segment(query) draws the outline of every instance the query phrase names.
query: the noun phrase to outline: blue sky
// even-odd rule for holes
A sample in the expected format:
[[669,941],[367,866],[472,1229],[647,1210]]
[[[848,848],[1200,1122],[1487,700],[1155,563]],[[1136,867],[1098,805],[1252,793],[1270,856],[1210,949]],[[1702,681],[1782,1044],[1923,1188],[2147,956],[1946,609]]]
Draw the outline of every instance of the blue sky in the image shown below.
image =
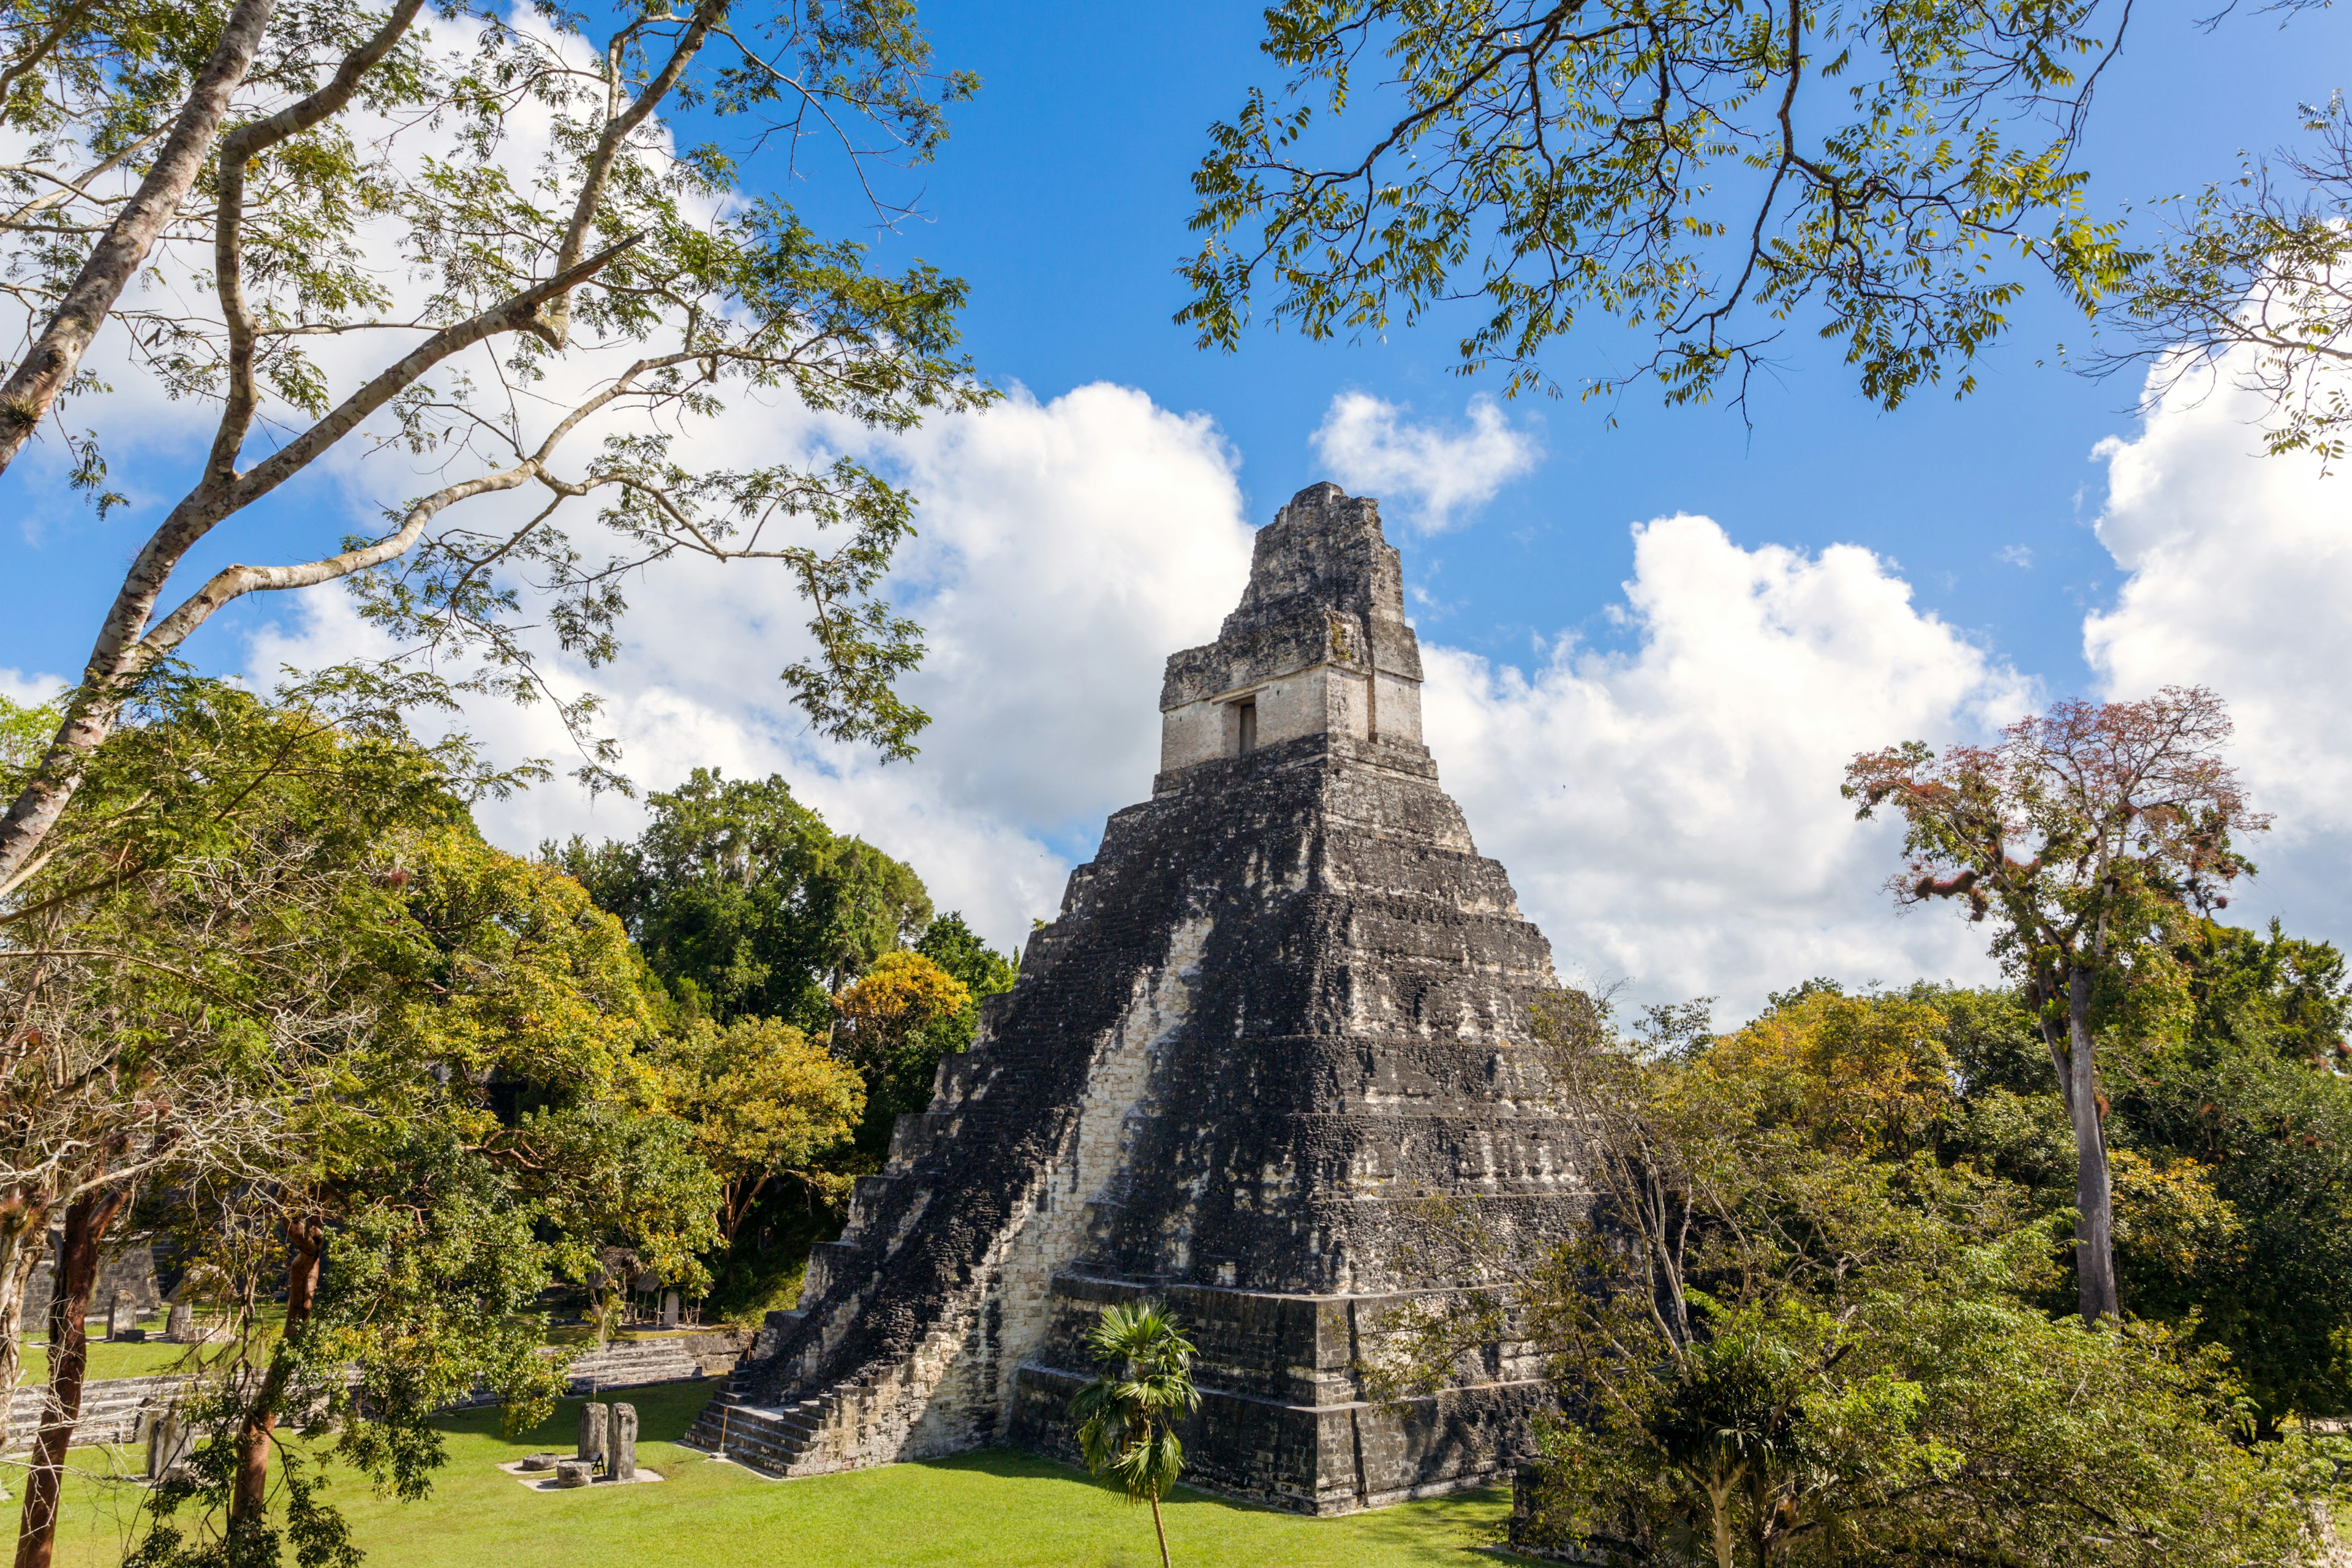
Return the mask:
[[[1609,406],[1524,397],[1501,410],[1533,464],[1434,534],[1390,509],[1432,666],[1432,743],[1484,847],[1504,859],[1569,971],[1751,1003],[1793,976],[1983,975],[1979,948],[1955,923],[1895,922],[1876,889],[1892,849],[1835,800],[1838,763],[1864,744],[1975,732],[2049,695],[2135,695],[2169,679],[2215,683],[2240,707],[2249,773],[2284,826],[2253,918],[2284,912],[2303,930],[2352,933],[2352,902],[2332,889],[2352,825],[2333,782],[2352,760],[2311,737],[2351,731],[2338,673],[2352,658],[2339,607],[2352,588],[2341,482],[2252,458],[2252,414],[2223,398],[2141,425],[2128,381],[2089,382],[2048,362],[2083,324],[2036,291],[1963,402],[1931,389],[1892,415],[1870,407],[1801,320],[1747,411],[1666,408],[1638,386]],[[1235,355],[1200,352],[1176,325],[1192,169],[1209,125],[1270,75],[1253,5],[1129,7],[934,0],[923,9],[941,62],[984,79],[937,163],[908,177],[923,216],[872,240],[885,264],[919,257],[971,281],[966,342],[987,377],[1023,395],[994,416],[924,433],[887,451],[921,494],[926,541],[908,563],[908,599],[937,634],[918,697],[942,715],[921,760],[891,771],[812,742],[774,692],[798,617],[772,586],[692,576],[646,587],[627,659],[604,675],[637,776],[659,788],[698,762],[784,773],[833,818],[896,850],[1003,942],[1051,910],[1068,864],[1089,854],[1104,814],[1149,788],[1159,659],[1210,634],[1239,586],[1250,527],[1328,468],[1312,442],[1341,395],[1368,394],[1423,435],[1462,432],[1487,386],[1453,374],[1454,332],[1444,319],[1376,344],[1318,343],[1256,331]],[[2339,87],[2352,16],[2242,11],[2203,28],[2194,9],[2139,10],[2126,52],[2104,80],[2084,158],[2095,208],[2186,191],[2296,135],[2295,108]],[[41,457],[0,479],[13,524],[0,530],[0,683],[75,669],[121,567],[197,457],[194,425],[153,402],[106,432],[127,510],[99,524]],[[362,531],[400,483],[320,473],[208,544],[189,569],[283,557],[326,531]],[[204,631],[191,657],[223,672],[341,656],[358,646],[332,595],[247,601]],[[551,832],[628,832],[633,808],[548,788],[485,822],[520,848]],[[824,229],[854,230],[870,219],[824,163],[789,195]],[[475,726],[509,749],[561,752],[541,721],[478,713]],[[1549,368],[1572,384],[1619,346],[1602,332],[1556,344]],[[814,439],[788,410],[738,432],[752,447]]]
[[[1793,322],[1783,372],[1747,410],[1665,408],[1638,387],[1609,405],[1523,397],[1507,411],[1540,440],[1543,462],[1485,507],[1475,527],[1405,544],[1429,628],[1503,659],[1525,660],[1533,634],[1613,635],[1601,612],[1630,563],[1629,523],[1684,510],[1711,515],[1742,542],[1864,544],[1899,562],[1924,602],[2063,690],[2081,686],[2080,614],[2113,592],[2113,563],[2086,530],[2103,492],[2093,445],[2131,426],[2132,384],[2085,380],[2047,363],[2057,342],[2082,339],[2082,322],[2037,292],[1966,401],[1931,390],[1891,415],[1862,400],[1843,366]],[[1248,82],[1273,82],[1255,5],[1119,6],[932,1],[923,11],[943,64],[980,72],[983,91],[957,110],[944,153],[901,186],[919,195],[923,217],[874,239],[882,258],[919,256],[971,280],[968,343],[986,375],[1048,397],[1098,379],[1142,388],[1167,408],[1206,413],[1236,449],[1253,518],[1321,474],[1307,441],[1336,392],[1360,389],[1435,422],[1458,421],[1482,384],[1452,374],[1454,334],[1436,322],[1381,342],[1314,344],[1261,331],[1236,354],[1201,352],[1170,319],[1185,297],[1173,267],[1191,248],[1189,178],[1211,121],[1230,114]],[[2321,100],[2337,86],[2352,16],[2326,12],[2293,19],[2248,9],[2205,28],[2190,7],[2140,11],[2130,47],[2102,87],[2086,156],[2094,202],[2142,203],[2230,172],[2239,153],[2293,140],[2296,102]],[[19,524],[0,536],[0,570],[31,592],[0,627],[0,668],[62,670],[79,662],[95,606],[191,449],[117,453],[117,477],[144,503],[100,528],[45,469],[5,482]],[[868,217],[822,164],[792,195],[813,216],[852,227]],[[1563,342],[1548,363],[1570,382],[1612,345]],[[223,630],[285,614],[271,605],[244,609]],[[233,660],[232,638],[216,636],[202,657]]]
[[[1967,401],[1931,391],[1890,416],[1862,400],[1846,369],[1792,323],[1787,374],[1753,400],[1751,430],[1729,409],[1667,409],[1638,388],[1610,407],[1523,398],[1508,411],[1538,429],[1549,459],[1497,497],[1473,528],[1408,547],[1412,575],[1449,607],[1432,628],[1500,658],[1525,658],[1528,636],[1571,626],[1608,636],[1599,614],[1630,565],[1629,523],[1681,510],[1709,514],[1743,542],[1863,544],[1898,559],[1924,601],[2063,689],[2081,685],[2080,612],[2112,591],[2113,564],[2088,531],[2105,479],[2089,457],[2098,439],[2131,428],[2128,381],[2092,382],[2040,363],[2083,324],[2038,293]],[[1235,355],[1200,353],[1169,318],[1184,300],[1173,264],[1191,250],[1189,178],[1211,121],[1231,115],[1246,82],[1273,82],[1254,5],[931,5],[927,11],[943,60],[980,71],[985,81],[929,182],[933,223],[908,235],[917,251],[972,280],[971,342],[981,364],[1046,395],[1098,378],[1142,387],[1167,407],[1207,411],[1239,450],[1253,518],[1320,475],[1307,443],[1334,392],[1359,388],[1431,417],[1457,420],[1479,384],[1452,374],[1454,334],[1433,326],[1381,344],[1315,344],[1261,331]],[[2326,13],[2293,23],[2251,9],[2204,30],[2189,6],[2140,9],[2133,42],[2102,87],[2086,157],[2095,201],[2141,202],[2230,173],[2241,149],[2267,149],[2295,136],[2295,102],[2323,100],[2339,83],[2352,17]],[[1564,381],[1585,369],[1570,342],[1549,363]],[[2030,569],[2000,559],[2011,545],[2032,550]]]

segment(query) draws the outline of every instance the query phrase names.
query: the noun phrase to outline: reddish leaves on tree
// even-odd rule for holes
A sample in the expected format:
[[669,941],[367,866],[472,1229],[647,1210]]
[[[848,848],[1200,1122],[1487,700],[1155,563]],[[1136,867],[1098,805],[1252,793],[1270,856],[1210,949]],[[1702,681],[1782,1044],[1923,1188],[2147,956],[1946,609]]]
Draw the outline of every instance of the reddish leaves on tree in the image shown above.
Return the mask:
[[2142,701],[2097,704],[2071,700],[2007,727],[1996,746],[1952,746],[1938,756],[1919,742],[1857,756],[1848,769],[1845,792],[1867,816],[1882,805],[1894,805],[1912,828],[1909,866],[1888,884],[1901,903],[1964,898],[1973,919],[1984,919],[1993,900],[2028,897],[2034,884],[2064,883],[2085,890],[2130,871],[2189,907],[2204,911],[2226,907],[2225,887],[2253,867],[2231,847],[2232,835],[2266,828],[2271,817],[2250,809],[2241,779],[2219,753],[2232,727],[2222,700],[2208,689],[2170,687]]

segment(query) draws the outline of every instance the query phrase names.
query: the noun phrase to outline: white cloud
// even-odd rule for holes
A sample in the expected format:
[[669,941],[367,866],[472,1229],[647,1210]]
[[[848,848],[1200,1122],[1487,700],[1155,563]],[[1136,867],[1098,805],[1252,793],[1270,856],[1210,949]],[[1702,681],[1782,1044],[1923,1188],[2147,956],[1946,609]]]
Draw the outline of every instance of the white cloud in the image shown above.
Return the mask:
[[[1042,405],[1024,393],[982,416],[944,419],[885,448],[920,498],[918,538],[900,559],[906,606],[926,626],[930,654],[905,693],[935,717],[915,762],[881,765],[869,752],[817,742],[789,704],[776,673],[802,652],[803,610],[776,574],[678,560],[632,585],[627,654],[608,669],[574,676],[609,697],[605,724],[626,746],[625,769],[646,788],[667,788],[699,763],[741,777],[778,771],[838,829],[858,833],[916,866],[941,909],[957,908],[1001,947],[1024,939],[1031,918],[1055,914],[1074,850],[1085,853],[1109,811],[1147,796],[1157,763],[1159,685],[1167,653],[1211,638],[1246,580],[1250,546],[1232,454],[1205,417],[1173,416],[1134,390],[1097,384]],[[640,808],[612,798],[592,803],[566,782],[554,782],[478,813],[488,833],[515,849],[572,832],[625,837],[643,820]],[[250,654],[255,669],[325,662],[373,645],[332,592],[310,597],[299,632],[257,638]],[[469,717],[504,756],[567,756],[565,738],[548,712],[485,707]],[[734,425],[732,441],[772,451],[807,439],[806,422],[782,415]]]
[[36,706],[53,700],[68,683],[62,677],[36,673],[28,674],[15,668],[0,668],[0,698],[23,706]]
[[1422,530],[1439,532],[1462,520],[1456,513],[1486,503],[1507,482],[1532,470],[1541,453],[1530,434],[1512,427],[1496,403],[1482,395],[1469,401],[1467,430],[1449,432],[1434,425],[1408,422],[1406,408],[1359,392],[1336,395],[1311,441],[1318,458],[1345,489],[1402,503],[1402,518]]
[[2020,544],[2010,544],[1996,552],[1996,559],[2004,563],[2028,569],[2032,565],[2033,552],[2032,547]]
[[[1530,678],[1441,646],[1428,648],[1430,742],[1485,850],[1504,862],[1568,974],[1633,978],[1640,994],[1718,994],[1727,1018],[1758,1007],[1765,992],[1820,973],[1857,980],[1987,975],[1978,934],[1936,912],[1900,920],[1878,889],[1895,858],[1889,832],[1855,824],[1835,789],[1854,751],[1916,735],[1939,741],[2013,717],[2032,700],[2025,683],[1910,602],[1908,586],[1867,551],[1741,550],[1705,519],[1671,518],[1636,530],[1635,576],[1617,614],[1636,641],[1624,655],[1565,645]],[[660,789],[702,763],[741,776],[780,771],[840,829],[860,833],[918,867],[942,908],[959,908],[1000,946],[1021,941],[1032,918],[1054,914],[1071,862],[1089,853],[1108,813],[1147,796],[1158,749],[1157,693],[1166,655],[1211,637],[1245,583],[1251,540],[1230,450],[1205,417],[1171,415],[1136,390],[1097,384],[1043,404],[1021,393],[982,416],[946,419],[868,450],[898,467],[923,503],[898,578],[931,647],[908,694],[936,716],[915,763],[883,766],[861,750],[817,742],[787,703],[775,673],[801,652],[803,611],[781,579],[758,570],[678,561],[633,584],[626,657],[593,676],[635,778]],[[560,780],[481,813],[486,831],[518,849],[572,832],[626,837],[642,818],[629,802],[588,800]],[[253,668],[322,662],[369,645],[338,595],[311,597],[300,633],[256,640]],[[506,755],[565,756],[565,740],[548,714],[484,707],[472,721]],[[731,425],[729,444],[788,450],[833,427],[783,413]]]
[[1937,910],[1900,919],[1881,888],[1897,863],[1899,837],[1888,825],[1859,824],[1837,789],[1855,752],[1916,737],[1939,742],[2010,720],[2033,704],[2032,685],[1911,602],[1910,590],[1885,561],[1858,547],[1836,546],[1811,556],[1773,545],[1744,550],[1706,518],[1674,516],[1635,529],[1635,571],[1622,614],[1637,638],[1631,651],[1612,654],[1564,641],[1531,677],[1453,648],[1426,649],[1428,742],[1482,848],[1509,868],[1527,912],[1549,936],[1563,977],[1629,981],[1642,998],[1714,993],[1725,1022],[1757,1011],[1767,993],[1818,973],[1856,982],[1990,978],[1980,932]]
[[2265,872],[2236,902],[2235,915],[2256,921],[2279,913],[2302,935],[2352,938],[2352,900],[2343,889],[2342,868],[2352,848],[2352,479],[2324,475],[2309,456],[2265,457],[2260,447],[2265,404],[2222,374],[2205,396],[2180,390],[2159,402],[2137,439],[2103,442],[2110,493],[2096,531],[2127,577],[2112,608],[2085,619],[2085,650],[2111,699],[2138,699],[2167,684],[2205,684],[2227,700],[2239,727],[2231,750],[2261,807],[2277,815],[2276,828],[2247,847]]

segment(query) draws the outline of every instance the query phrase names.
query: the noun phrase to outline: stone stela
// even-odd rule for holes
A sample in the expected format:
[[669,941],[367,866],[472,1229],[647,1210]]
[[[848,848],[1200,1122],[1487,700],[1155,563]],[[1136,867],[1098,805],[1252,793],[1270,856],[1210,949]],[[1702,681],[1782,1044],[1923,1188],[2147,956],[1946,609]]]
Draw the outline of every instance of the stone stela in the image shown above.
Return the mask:
[[556,1487],[568,1489],[591,1486],[598,1481],[626,1483],[644,1479],[659,1479],[650,1472],[640,1472],[635,1462],[639,1419],[633,1404],[588,1401],[581,1405],[575,1455],[567,1458],[552,1454],[532,1455],[511,1468],[525,1475],[552,1470]]
[[1420,1205],[1438,1194],[1489,1235],[1536,1244],[1570,1234],[1588,1208],[1577,1130],[1553,1110],[1529,1026],[1533,998],[1554,984],[1548,943],[1519,914],[1504,868],[1477,853],[1422,740],[1418,645],[1403,616],[1400,558],[1381,535],[1376,504],[1325,484],[1299,492],[1257,536],[1249,585],[1214,643],[1171,657],[1160,698],[1162,763],[1150,799],[1111,816],[1096,859],[1072,873],[1058,920],[1031,936],[1013,992],[987,1000],[972,1050],[943,1060],[929,1110],[899,1118],[887,1170],[858,1181],[846,1230],[811,1259],[799,1310],[771,1314],[758,1342],[687,1439],[770,1474],[809,1476],[1010,1442],[1075,1459],[1067,1400],[1094,1373],[1084,1339],[1108,1304],[1160,1300],[1188,1325],[1202,1405],[1183,1433],[1190,1483],[1303,1512],[1339,1513],[1502,1479],[1549,1390],[1521,1346],[1491,1346],[1438,1395],[1396,1405],[1371,1399],[1360,1374],[1399,1306],[1493,1288]]

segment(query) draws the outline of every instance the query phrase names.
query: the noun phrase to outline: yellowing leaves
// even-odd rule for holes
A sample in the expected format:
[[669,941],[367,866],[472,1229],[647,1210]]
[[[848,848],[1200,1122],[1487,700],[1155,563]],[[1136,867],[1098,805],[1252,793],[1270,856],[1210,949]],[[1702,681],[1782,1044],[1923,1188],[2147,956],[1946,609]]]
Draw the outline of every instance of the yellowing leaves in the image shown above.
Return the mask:
[[898,1035],[960,1012],[971,1000],[970,989],[925,955],[907,950],[886,953],[864,977],[836,994],[834,1004],[850,1033],[873,1030]]
[[2234,1207],[2214,1190],[2212,1167],[2192,1159],[2178,1159],[2160,1164],[2126,1147],[2108,1151],[2115,1215],[2114,1246],[2126,1274],[2166,1276],[2176,1279],[2211,1275],[2216,1268],[2231,1261],[2242,1249],[2244,1227]]
[[1921,1146],[1958,1103],[1944,1039],[1945,1014],[1927,1002],[1899,995],[1849,996],[1817,991],[1772,1012],[1718,1041],[1694,1064],[1695,1074],[1716,1089],[1737,1086],[1763,1121],[1796,1128],[1819,1144],[1866,1156],[1905,1152]]
[[655,1032],[643,965],[618,921],[595,908],[580,884],[551,867],[507,854],[485,843],[468,828],[452,827],[415,836],[400,847],[407,897],[406,963],[414,995],[400,1017],[416,1049],[471,1074],[502,1068],[558,1091],[644,1095],[647,1090],[635,1054]]
[[661,1079],[674,1111],[691,1125],[693,1145],[725,1184],[720,1227],[731,1238],[755,1199],[775,1174],[789,1173],[819,1187],[827,1185],[810,1167],[850,1139],[865,1109],[866,1092],[861,1076],[797,1028],[780,1020],[751,1017],[720,1030],[707,1020],[698,1020],[683,1037],[666,1043],[659,1058]]
[[892,1060],[912,1037],[961,1013],[972,1001],[970,989],[927,956],[908,950],[886,953],[864,977],[836,993],[833,1004],[842,1021],[835,1041],[850,1057],[864,1063],[879,1064]]

